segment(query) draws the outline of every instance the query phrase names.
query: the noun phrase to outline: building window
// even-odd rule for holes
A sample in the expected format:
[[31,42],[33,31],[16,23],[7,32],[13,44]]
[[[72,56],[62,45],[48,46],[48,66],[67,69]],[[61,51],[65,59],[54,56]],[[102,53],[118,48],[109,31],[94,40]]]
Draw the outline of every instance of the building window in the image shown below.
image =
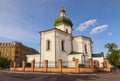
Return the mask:
[[68,33],[68,29],[66,29],[66,33]]
[[72,61],[75,61],[76,58],[74,57],[73,56]]
[[14,52],[17,54],[20,52],[17,50]]
[[61,43],[62,49],[61,47],[62,51],[65,51],[64,46],[65,44],[64,39]]
[[45,50],[50,50],[50,40],[47,40],[47,44],[46,45],[47,49]]
[[16,61],[18,59],[20,58],[17,56],[15,56]]
[[85,54],[87,54],[87,45],[85,45]]

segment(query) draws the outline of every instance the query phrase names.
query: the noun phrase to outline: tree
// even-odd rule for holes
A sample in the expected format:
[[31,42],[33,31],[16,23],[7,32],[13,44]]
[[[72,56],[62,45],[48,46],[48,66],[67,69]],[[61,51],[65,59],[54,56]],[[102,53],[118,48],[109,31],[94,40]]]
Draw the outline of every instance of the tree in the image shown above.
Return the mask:
[[117,44],[113,43],[109,43],[104,46],[108,49],[108,53],[106,58],[108,59],[111,64],[117,67],[120,67],[120,61],[119,54],[119,50],[116,49],[118,48]]
[[104,46],[107,48],[108,48],[108,52],[111,52],[117,49],[118,48],[117,44],[113,43],[108,43]]
[[5,68],[6,66],[7,68],[9,64],[9,60],[6,58],[0,56],[0,67]]
[[119,51],[118,50],[114,50],[113,52],[112,50],[112,53],[107,55],[107,58],[111,64],[117,67],[119,67],[120,66],[119,55]]

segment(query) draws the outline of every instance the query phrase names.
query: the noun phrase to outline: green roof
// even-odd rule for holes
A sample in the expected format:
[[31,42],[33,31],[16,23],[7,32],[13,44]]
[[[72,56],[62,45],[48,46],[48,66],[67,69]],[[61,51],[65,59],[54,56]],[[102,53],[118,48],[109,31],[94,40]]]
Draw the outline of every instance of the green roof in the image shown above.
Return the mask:
[[77,52],[73,51],[68,55],[80,54],[83,54],[81,52]]
[[104,57],[104,56],[103,52],[100,53],[92,54],[92,57],[95,58],[100,57]]
[[60,17],[55,20],[54,25],[54,26],[58,26],[59,25],[64,24],[68,25],[72,27],[73,25],[72,21],[68,18],[63,16],[64,17]]

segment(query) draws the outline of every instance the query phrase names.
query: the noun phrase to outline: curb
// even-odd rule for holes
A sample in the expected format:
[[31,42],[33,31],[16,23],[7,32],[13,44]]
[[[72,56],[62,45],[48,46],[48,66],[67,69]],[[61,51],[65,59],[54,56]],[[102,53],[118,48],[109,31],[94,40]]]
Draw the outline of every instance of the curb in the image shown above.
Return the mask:
[[88,73],[89,74],[85,73],[78,74],[70,73],[51,73],[39,72],[24,72],[12,71],[4,70],[0,70],[0,72],[9,73],[14,73],[21,74],[19,73],[26,74],[45,74],[58,75],[95,75],[108,74],[113,74],[111,73],[90,73],[92,74]]

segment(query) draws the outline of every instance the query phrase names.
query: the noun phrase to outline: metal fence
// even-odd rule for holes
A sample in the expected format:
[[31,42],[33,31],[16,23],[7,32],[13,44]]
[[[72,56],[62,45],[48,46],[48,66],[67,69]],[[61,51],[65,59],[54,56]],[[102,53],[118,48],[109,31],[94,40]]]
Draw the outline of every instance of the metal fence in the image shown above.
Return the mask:
[[89,68],[89,61],[87,60],[84,61],[85,68]]
[[53,68],[51,67],[57,68],[58,66],[58,62],[56,61],[48,61],[48,67]]
[[31,67],[31,63],[26,63],[26,67]]
[[75,66],[75,62],[73,61],[63,61],[62,63],[62,67],[65,68],[74,68]]
[[22,62],[18,63],[17,61],[16,63],[16,67],[17,67],[21,68],[22,66]]
[[[62,67],[65,68],[74,68],[75,66],[75,62],[73,61],[62,61]],[[58,68],[58,61],[48,61],[48,68]],[[39,68],[42,68],[44,67],[44,62],[35,62],[35,67],[37,68],[41,67]]]
[[[65,68],[74,68],[75,66],[75,62],[73,61],[62,61],[62,67]],[[58,66],[58,61],[48,61],[48,68],[57,68]],[[38,68],[40,67],[41,68],[45,67],[44,66],[44,62],[35,62],[35,67]]]
[[[75,61],[62,61],[62,68],[75,68]],[[57,68],[58,66],[58,61],[48,61],[48,68]],[[44,66],[44,62],[35,62],[35,67],[38,68],[40,67],[41,68],[45,67]],[[84,63],[80,61],[79,60],[79,64],[83,64],[84,66],[84,68],[88,68],[89,67],[89,63],[90,62],[86,61]]]
[[[62,68],[75,68],[75,61],[62,61]],[[48,61],[48,68],[58,68],[58,61]],[[88,68],[89,68],[89,61],[86,61],[82,62],[84,61],[79,61],[79,66],[80,68],[82,64],[83,66],[81,67]],[[44,62],[35,62],[35,68],[44,68]],[[25,67],[31,67],[31,63],[27,62]],[[18,63],[16,67],[22,67],[22,63],[19,63],[19,65]]]

